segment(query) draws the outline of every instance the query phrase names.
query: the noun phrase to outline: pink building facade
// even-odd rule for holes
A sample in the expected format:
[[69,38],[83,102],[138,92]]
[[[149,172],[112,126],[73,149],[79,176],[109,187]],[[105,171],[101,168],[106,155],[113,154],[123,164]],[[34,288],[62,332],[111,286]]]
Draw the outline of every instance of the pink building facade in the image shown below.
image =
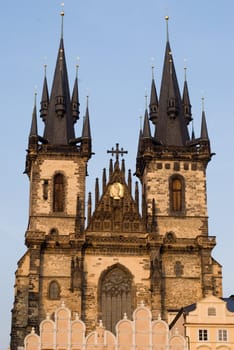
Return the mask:
[[101,320],[97,326],[96,330],[86,335],[86,329],[85,325],[79,318],[77,314],[72,317],[71,312],[63,303],[55,312],[52,320],[49,315],[40,325],[40,335],[37,335],[33,328],[30,334],[26,336],[24,343],[24,350],[116,350],[187,350],[187,346],[185,338],[178,334],[171,334],[167,323],[159,318],[152,321],[152,315],[150,310],[143,305],[137,307],[133,314],[132,320],[128,320],[126,316],[116,324],[116,335],[105,329]]

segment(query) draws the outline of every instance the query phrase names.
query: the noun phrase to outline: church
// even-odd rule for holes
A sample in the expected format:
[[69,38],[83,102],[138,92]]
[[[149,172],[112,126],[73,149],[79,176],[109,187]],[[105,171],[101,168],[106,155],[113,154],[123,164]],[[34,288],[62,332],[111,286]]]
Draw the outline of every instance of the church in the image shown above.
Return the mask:
[[[152,78],[150,100],[145,112],[143,125],[139,132],[139,138],[136,142],[136,169],[126,171],[124,156],[127,151],[121,147],[121,140],[109,150],[110,160],[108,167],[104,168],[101,180],[96,180],[94,195],[86,191],[86,179],[89,159],[93,156],[91,125],[88,101],[81,135],[75,135],[75,123],[79,122],[79,106],[78,71],[70,94],[63,35],[62,30],[60,39],[52,87],[49,91],[45,73],[39,113],[44,125],[44,136],[38,135],[38,120],[36,100],[33,110],[27,150],[25,172],[29,179],[30,195],[28,226],[25,235],[26,252],[18,262],[15,280],[15,297],[12,313],[11,350],[16,350],[24,344],[24,339],[34,327],[38,334],[40,322],[48,315],[52,315],[62,302],[85,323],[87,332],[93,331],[100,320],[106,329],[115,334],[117,322],[125,315],[130,319],[137,306],[143,303],[151,310],[153,319],[161,318],[167,321],[184,306],[191,304],[207,295],[222,296],[222,266],[212,258],[212,251],[216,244],[215,236],[209,236],[208,227],[206,181],[206,168],[212,157],[205,113],[203,108],[200,136],[196,138],[193,131],[190,136],[188,127],[192,120],[191,105],[186,77],[182,92],[179,87],[169,39],[167,35],[161,83],[159,94],[154,76]],[[139,181],[133,184],[132,174],[136,175]],[[65,12],[61,12],[62,23]]]

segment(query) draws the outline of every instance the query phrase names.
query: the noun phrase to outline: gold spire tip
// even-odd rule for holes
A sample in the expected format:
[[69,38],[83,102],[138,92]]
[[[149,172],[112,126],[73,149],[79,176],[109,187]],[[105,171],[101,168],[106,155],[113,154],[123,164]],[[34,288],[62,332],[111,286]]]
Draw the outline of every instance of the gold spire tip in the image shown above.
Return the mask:
[[169,43],[169,30],[168,26],[169,16],[165,16],[166,24],[166,34],[167,40]]
[[61,16],[64,16],[65,12],[64,14],[64,2],[63,2],[59,5],[61,5],[62,9],[60,13]]

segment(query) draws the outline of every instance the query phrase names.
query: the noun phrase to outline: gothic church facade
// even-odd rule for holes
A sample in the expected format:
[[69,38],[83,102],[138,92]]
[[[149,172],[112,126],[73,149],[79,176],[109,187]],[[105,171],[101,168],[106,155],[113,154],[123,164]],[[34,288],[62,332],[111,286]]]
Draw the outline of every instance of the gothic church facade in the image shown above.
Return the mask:
[[40,115],[44,124],[44,136],[38,136],[36,102],[34,107],[29,137],[25,171],[29,179],[30,187],[29,223],[25,236],[26,252],[19,261],[16,273],[14,306],[12,312],[11,350],[23,345],[24,338],[34,326],[37,332],[41,321],[61,305],[61,300],[73,312],[79,314],[88,332],[93,331],[100,319],[106,329],[114,333],[116,324],[126,313],[130,319],[133,311],[142,301],[150,308],[154,319],[160,315],[166,321],[170,314],[210,293],[222,296],[222,268],[212,257],[212,251],[216,243],[215,237],[209,235],[208,226],[206,188],[206,168],[212,156],[204,109],[200,136],[189,135],[188,126],[192,119],[190,99],[186,79],[181,96],[169,41],[167,38],[159,99],[154,78],[151,83],[150,107],[145,110],[144,124],[139,134],[135,173],[139,180],[133,189],[131,171],[126,174],[123,156],[125,152],[118,144],[110,152],[112,156],[108,171],[104,169],[100,188],[97,180],[93,202],[90,194],[86,195],[86,179],[88,162],[92,154],[92,143],[88,103],[83,124],[82,136],[76,137],[74,125],[79,119],[79,101],[77,76],[70,96],[63,37],[61,35],[53,82],[50,95],[45,75],[40,108]]

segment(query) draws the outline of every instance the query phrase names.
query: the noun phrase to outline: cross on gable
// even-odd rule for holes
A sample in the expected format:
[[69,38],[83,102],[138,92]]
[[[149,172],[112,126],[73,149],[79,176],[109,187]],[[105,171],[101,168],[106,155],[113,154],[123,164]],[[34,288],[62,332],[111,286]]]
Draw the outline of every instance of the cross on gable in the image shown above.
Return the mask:
[[123,158],[123,155],[128,153],[128,151],[125,151],[123,148],[119,149],[119,145],[120,144],[116,143],[116,147],[115,150],[113,146],[111,150],[107,150],[107,153],[111,153],[113,157],[115,154],[116,158],[116,161],[118,161],[119,157],[120,154]]

